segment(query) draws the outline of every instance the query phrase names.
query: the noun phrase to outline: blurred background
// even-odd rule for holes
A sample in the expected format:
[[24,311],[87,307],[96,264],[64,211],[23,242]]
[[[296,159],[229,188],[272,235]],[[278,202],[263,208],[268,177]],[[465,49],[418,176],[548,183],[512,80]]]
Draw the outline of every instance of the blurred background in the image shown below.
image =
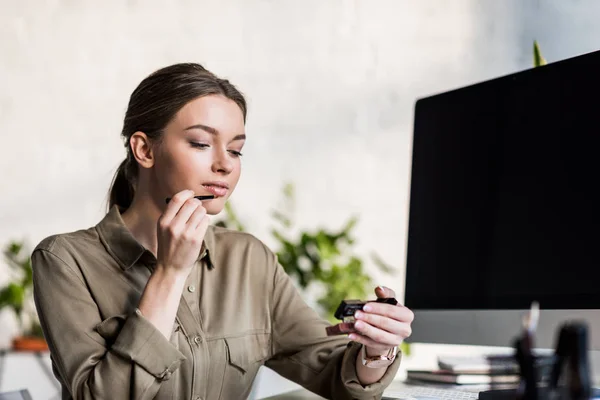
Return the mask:
[[[418,98],[533,67],[533,40],[539,41],[544,57],[551,62],[600,49],[599,3],[593,0],[303,0],[142,1],[0,0],[0,191],[0,243],[5,249],[13,240],[25,245],[21,257],[48,235],[94,226],[105,214],[108,187],[125,153],[119,134],[130,93],[144,77],[159,68],[178,62],[197,62],[235,84],[248,97],[249,112],[242,178],[229,206],[245,228],[279,252],[283,244],[270,231],[283,225],[271,212],[283,209],[294,220],[287,228],[286,239],[295,244],[303,233],[319,246],[330,246],[342,256],[323,256],[322,265],[289,266],[309,302],[325,314],[339,296],[363,291],[372,297],[371,287],[385,283],[403,297],[405,249],[409,195],[413,107]],[[9,349],[21,326],[9,306],[0,310],[0,348]],[[0,391],[23,386],[17,378],[25,375],[26,361],[13,358],[0,377]],[[0,265],[0,288],[4,287],[14,276],[5,259]],[[353,244],[334,239],[355,216],[357,222],[347,230]],[[231,213],[224,213],[213,220],[236,225]],[[332,300],[332,281],[345,281]],[[44,389],[32,383],[34,395],[44,399]],[[328,268],[332,265],[341,266],[336,276]],[[349,270],[361,279],[350,279]]]

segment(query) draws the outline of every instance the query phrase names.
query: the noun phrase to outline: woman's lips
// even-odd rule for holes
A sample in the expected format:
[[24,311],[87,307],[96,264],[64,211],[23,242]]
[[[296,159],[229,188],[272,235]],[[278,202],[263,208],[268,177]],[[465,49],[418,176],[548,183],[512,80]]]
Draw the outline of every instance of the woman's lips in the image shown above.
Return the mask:
[[203,187],[208,191],[218,197],[222,197],[226,196],[228,190],[226,187],[209,184],[204,184]]

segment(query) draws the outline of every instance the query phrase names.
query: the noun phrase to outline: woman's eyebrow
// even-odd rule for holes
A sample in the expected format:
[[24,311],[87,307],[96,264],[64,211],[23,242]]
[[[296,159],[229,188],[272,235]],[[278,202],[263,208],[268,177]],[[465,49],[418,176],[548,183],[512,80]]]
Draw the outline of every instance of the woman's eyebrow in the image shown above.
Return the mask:
[[[219,131],[216,129],[212,127],[201,124],[195,124],[184,129],[186,130],[199,129],[213,135],[219,135]],[[233,141],[240,140],[244,140],[246,139],[246,135],[244,134],[240,134],[235,136],[232,140]]]

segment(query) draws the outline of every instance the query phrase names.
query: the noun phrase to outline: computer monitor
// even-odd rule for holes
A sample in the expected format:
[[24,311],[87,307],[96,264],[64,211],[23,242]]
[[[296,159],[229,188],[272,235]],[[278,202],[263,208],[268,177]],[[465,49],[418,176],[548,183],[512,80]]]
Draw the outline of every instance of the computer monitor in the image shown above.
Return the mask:
[[600,350],[600,51],[587,54],[420,99],[416,103],[415,110],[406,271],[405,304],[415,312],[412,342],[510,346],[521,328],[521,318],[535,300],[541,308],[536,343],[539,348],[554,348],[560,324],[576,319],[589,323],[590,348]]

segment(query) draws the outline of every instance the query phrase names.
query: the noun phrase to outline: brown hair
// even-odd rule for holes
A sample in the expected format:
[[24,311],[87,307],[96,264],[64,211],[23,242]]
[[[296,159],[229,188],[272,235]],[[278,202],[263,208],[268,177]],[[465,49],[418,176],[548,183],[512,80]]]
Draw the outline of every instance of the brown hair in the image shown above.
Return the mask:
[[138,174],[138,165],[132,153],[129,141],[132,135],[139,131],[143,132],[152,140],[159,141],[165,127],[182,107],[196,98],[208,95],[223,95],[236,103],[242,111],[245,123],[247,111],[247,106],[243,94],[239,91],[227,80],[219,78],[199,64],[191,63],[182,63],[169,66],[156,71],[144,79],[131,94],[121,134],[124,139],[127,155],[124,161],[120,164],[112,182],[109,194],[109,209],[116,205],[126,210],[131,204],[135,193],[135,187]]

